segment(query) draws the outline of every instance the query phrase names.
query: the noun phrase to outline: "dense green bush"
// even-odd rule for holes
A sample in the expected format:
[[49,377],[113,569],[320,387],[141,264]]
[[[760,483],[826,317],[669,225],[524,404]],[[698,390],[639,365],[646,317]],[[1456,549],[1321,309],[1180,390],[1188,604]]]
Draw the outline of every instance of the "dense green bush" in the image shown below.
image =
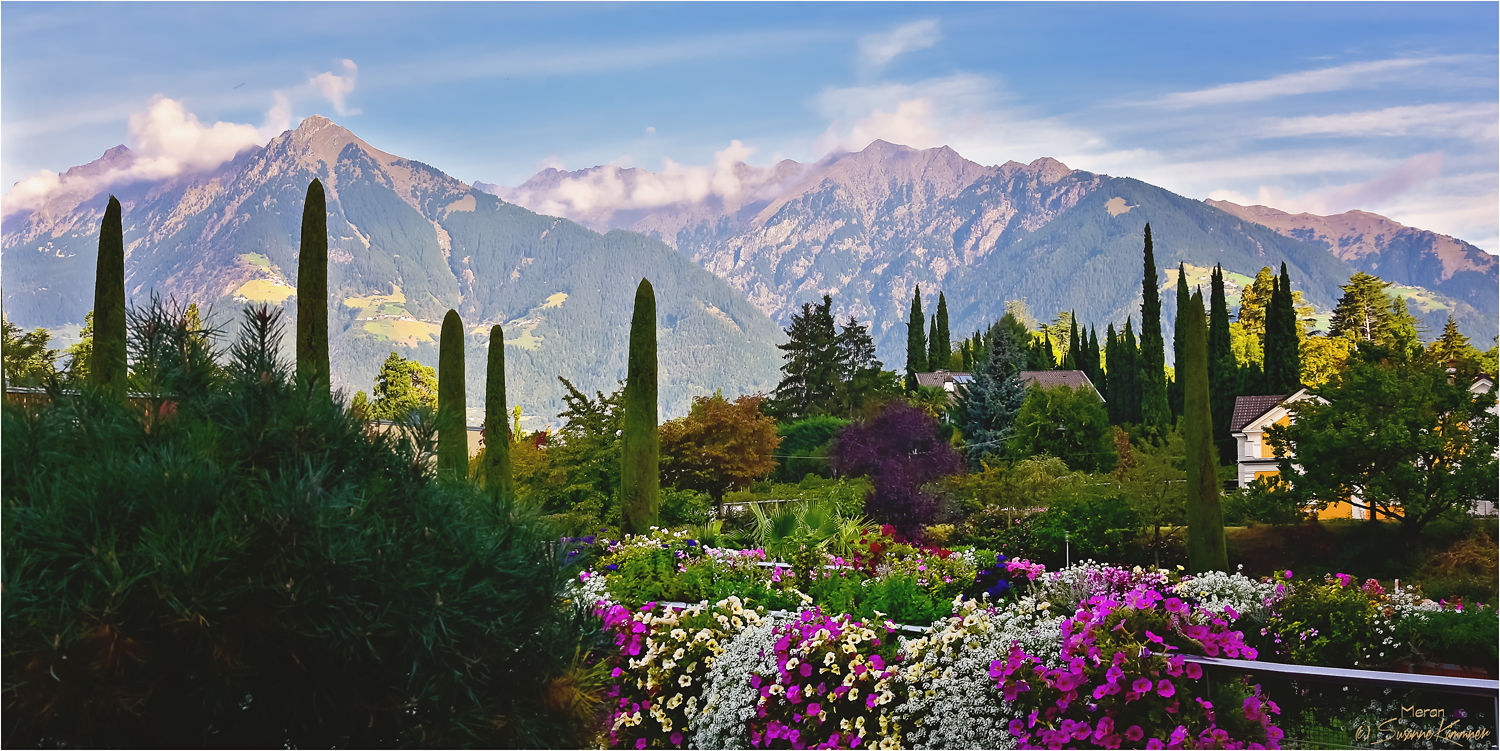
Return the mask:
[[280,329],[273,314],[247,315],[246,330],[221,369],[159,307],[136,318],[132,343],[137,373],[151,373],[156,395],[125,407],[94,392],[52,394],[52,405],[3,411],[4,589],[4,737],[6,745],[233,746],[580,746],[595,732],[599,681],[584,660],[599,623],[558,606],[575,555],[520,510],[494,504],[469,485],[436,483],[431,460],[432,426],[416,424],[401,434],[373,434],[341,405],[297,388],[286,364],[276,359]]
[[777,431],[782,440],[778,448],[778,467],[774,476],[777,481],[795,484],[809,474],[830,478],[832,473],[827,460],[829,444],[844,427],[851,424],[850,420],[826,415],[822,415],[780,424]]
[[1448,611],[1424,613],[1420,616],[1403,618],[1398,624],[1397,637],[1422,659],[1444,663],[1484,666],[1493,674],[1500,658],[1497,646],[1500,642],[1500,621],[1494,607],[1469,606],[1460,612]]

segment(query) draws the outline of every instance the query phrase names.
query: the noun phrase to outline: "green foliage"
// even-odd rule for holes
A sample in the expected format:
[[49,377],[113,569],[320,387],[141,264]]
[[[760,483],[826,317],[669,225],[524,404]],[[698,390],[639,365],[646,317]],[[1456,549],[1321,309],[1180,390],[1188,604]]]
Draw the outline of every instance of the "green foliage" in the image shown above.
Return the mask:
[[120,202],[111,194],[101,226],[95,284],[94,312],[95,316],[95,332],[88,372],[91,384],[123,399],[127,389],[126,301],[124,263],[124,245]]
[[1186,452],[1185,460],[1189,569],[1193,573],[1228,570],[1228,565],[1220,493],[1220,483],[1217,475],[1218,457],[1214,447],[1208,376],[1206,321],[1201,291],[1193,294],[1186,309],[1179,314],[1186,318],[1183,375],[1185,407],[1182,430]]
[[908,322],[908,333],[905,377],[906,381],[905,386],[907,390],[914,390],[916,386],[915,373],[928,372],[927,356],[926,323],[921,304],[920,285],[915,285]]
[[1107,355],[1109,369],[1109,408],[1111,422],[1116,425],[1139,424],[1142,419],[1141,404],[1142,384],[1141,357],[1133,331],[1131,320],[1127,318],[1121,338]]
[[769,412],[783,419],[793,419],[821,415],[855,416],[862,413],[874,398],[899,390],[891,387],[882,363],[875,359],[875,348],[868,329],[851,315],[841,332],[835,332],[835,323],[831,312],[832,298],[826,294],[819,305],[804,304],[801,311],[794,314],[786,331],[788,342],[776,346],[785,352],[781,379],[768,406]]
[[412,413],[423,409],[434,410],[438,409],[438,381],[435,369],[404,358],[392,351],[382,366],[376,378],[373,390],[374,398],[369,404],[369,419],[393,422],[405,421]]
[[1210,411],[1213,421],[1213,438],[1221,463],[1234,465],[1236,441],[1230,431],[1235,400],[1238,395],[1238,367],[1233,352],[1223,270],[1220,265],[1216,265],[1211,275],[1207,342],[1208,350],[1208,375],[1210,395]]
[[[307,399],[278,353],[281,335],[275,312],[255,311],[222,369],[178,361],[185,334],[160,310],[135,317],[164,333],[157,363],[136,363],[137,372],[154,372],[177,398],[149,415],[99,394],[57,395],[49,408],[3,409],[5,704],[6,745],[186,747],[221,743],[262,747],[352,746],[585,745],[595,725],[570,709],[591,690],[572,660],[594,640],[599,624],[561,607],[560,594],[572,577],[544,526],[519,509],[497,508],[469,487],[436,484],[423,430],[406,437],[372,433],[332,400]],[[158,335],[136,330],[136,342]]]
[[774,422],[759,411],[764,398],[760,395],[745,395],[731,402],[718,393],[711,397],[698,397],[689,415],[662,424],[659,429],[661,475],[663,482],[676,488],[697,490],[719,498],[730,489],[744,489],[753,481],[769,475],[777,466],[773,456],[780,441]]
[[653,289],[649,281],[643,278],[638,286],[631,326],[627,382],[625,388],[621,445],[621,501],[623,528],[627,533],[641,534],[657,520],[660,480],[660,447],[657,421],[658,417],[657,329],[656,303]]
[[1027,360],[1021,343],[1014,338],[1016,328],[1006,321],[1016,319],[1008,312],[1000,322],[991,327],[987,355],[974,374],[972,383],[959,387],[959,398],[953,410],[953,421],[961,430],[970,448],[969,457],[971,467],[976,467],[987,456],[994,457],[1002,454],[1005,443],[1015,431],[1015,418],[1027,398],[1027,387],[1018,374]]
[[491,327],[488,346],[489,358],[486,373],[486,391],[485,410],[486,454],[483,472],[479,474],[487,488],[498,497],[507,498],[515,494],[510,454],[511,440],[506,397],[504,341],[502,327],[498,324]]
[[1241,525],[1255,523],[1277,525],[1289,525],[1301,522],[1306,516],[1302,507],[1291,495],[1279,489],[1279,480],[1274,477],[1263,477],[1223,497],[1223,513],[1226,524]]
[[1019,458],[1045,454],[1061,458],[1070,466],[1086,472],[1107,472],[1114,469],[1118,460],[1112,439],[1112,432],[1106,409],[1092,389],[1059,386],[1050,389],[1031,388],[1025,401],[1015,416],[1013,433],[1006,442],[1008,455]]
[[302,218],[300,251],[298,256],[297,299],[297,380],[303,387],[326,396],[331,388],[331,376],[328,335],[328,252],[327,212],[323,186],[317,178],[308,185]]
[[666,488],[661,493],[660,524],[669,527],[676,527],[688,525],[703,525],[709,522],[714,506],[713,498],[706,493],[690,489]]
[[952,349],[950,340],[949,317],[945,295],[940,292],[937,310],[932,323],[932,329],[928,344],[928,367],[932,370],[948,369],[950,362]]
[[466,418],[463,325],[457,311],[449,310],[444,319],[441,332],[440,361],[438,372],[438,412],[439,428],[438,463],[440,473],[449,473],[461,478],[468,477],[468,442]]
[[1033,560],[1044,562],[1053,567],[1061,567],[1069,556],[1074,561],[1089,559],[1105,561],[1120,560],[1124,557],[1127,546],[1134,541],[1141,525],[1140,518],[1115,485],[1104,477],[1084,477],[1060,486],[1050,499],[1046,510],[1028,519],[1030,554]]
[[69,357],[64,374],[66,380],[75,384],[90,382],[89,370],[92,359],[94,330],[93,319],[93,312],[89,311],[85,316],[84,323],[81,328],[79,341],[67,348],[64,353]]
[[1183,263],[1179,263],[1176,288],[1176,312],[1174,317],[1173,360],[1177,375],[1168,385],[1169,402],[1174,420],[1181,417],[1183,412],[1183,382],[1181,370],[1184,362],[1184,348],[1186,341],[1186,321],[1184,314],[1188,307],[1190,296],[1186,280],[1187,272]]
[[1396,637],[1424,659],[1429,661],[1462,665],[1493,666],[1500,662],[1497,646],[1500,642],[1500,619],[1496,615],[1495,607],[1480,607],[1471,605],[1460,611],[1432,612],[1402,619],[1397,625]]
[[3,363],[4,382],[6,386],[38,387],[55,376],[58,352],[49,348],[50,334],[45,328],[38,328],[28,334],[0,315],[0,359]]
[[775,477],[780,482],[796,482],[810,473],[826,478],[833,477],[827,459],[828,447],[839,431],[852,422],[846,419],[827,415],[821,415],[779,424],[776,430],[781,439],[778,449],[778,467]]
[[1275,652],[1294,664],[1330,667],[1376,669],[1396,661],[1399,656],[1396,649],[1381,642],[1395,632],[1370,597],[1355,584],[1342,584],[1329,575],[1324,582],[1306,581],[1291,585],[1291,593],[1278,603],[1275,613],[1266,625],[1266,639],[1275,645]]
[[1123,461],[1119,473],[1122,493],[1144,527],[1150,530],[1149,548],[1155,562],[1160,566],[1160,556],[1177,546],[1176,534],[1187,521],[1188,488],[1184,466],[1188,452],[1181,429],[1168,433],[1160,444],[1144,441],[1129,446],[1129,461]]
[[1476,501],[1494,497],[1497,436],[1494,393],[1471,393],[1474,371],[1464,369],[1450,375],[1443,364],[1411,360],[1402,353],[1364,344],[1347,368],[1322,389],[1321,398],[1292,404],[1293,423],[1270,428],[1268,443],[1281,454],[1280,475],[1295,502],[1320,508],[1342,499],[1400,521],[1411,545],[1424,527],[1449,511],[1467,512]]

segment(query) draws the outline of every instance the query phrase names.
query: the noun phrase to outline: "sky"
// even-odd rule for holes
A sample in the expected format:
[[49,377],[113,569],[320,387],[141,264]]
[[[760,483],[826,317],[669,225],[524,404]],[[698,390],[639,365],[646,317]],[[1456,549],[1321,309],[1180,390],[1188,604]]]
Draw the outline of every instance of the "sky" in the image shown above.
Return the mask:
[[742,160],[761,167],[785,158],[809,163],[837,150],[859,150],[876,138],[920,148],[945,145],[984,165],[1053,157],[1076,169],[1134,177],[1195,199],[1214,198],[1322,214],[1364,209],[1500,251],[1500,3],[609,3],[38,3],[9,0],[0,5],[0,181],[5,215],[35,205],[57,187],[57,175],[123,142],[138,154],[127,179],[150,179],[214,166],[315,114],[327,116],[381,150],[432,165],[464,181],[516,186],[543,168],[577,169],[603,164],[682,172]]

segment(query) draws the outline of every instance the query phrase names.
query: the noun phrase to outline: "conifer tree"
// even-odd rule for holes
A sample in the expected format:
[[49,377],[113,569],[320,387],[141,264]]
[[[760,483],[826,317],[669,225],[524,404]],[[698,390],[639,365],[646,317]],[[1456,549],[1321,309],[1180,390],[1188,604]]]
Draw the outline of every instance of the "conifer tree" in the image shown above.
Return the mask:
[[[875,345],[867,327],[862,324],[851,314],[836,338],[832,359],[835,365],[837,408],[839,414],[852,417],[860,413],[866,404],[882,387],[883,375],[883,363],[875,358]],[[822,311],[831,318],[829,311],[832,299],[825,295]]]
[[328,246],[326,201],[323,186],[317,178],[308,185],[302,220],[297,285],[298,314],[297,323],[297,382],[303,388],[313,390],[326,398],[331,389],[328,341],[328,309],[327,264]]
[[1280,295],[1274,305],[1277,332],[1281,342],[1276,378],[1278,390],[1282,393],[1293,393],[1300,387],[1301,362],[1297,318],[1293,291],[1285,262],[1282,262],[1279,284]]
[[[437,456],[439,473],[458,478],[467,477],[468,443],[466,419],[466,392],[463,331],[462,322],[457,312],[450,309],[444,317],[440,334],[438,380],[438,449]],[[299,321],[299,333],[303,330]]]
[[1335,308],[1330,323],[1329,336],[1345,336],[1360,341],[1381,341],[1391,319],[1390,297],[1385,290],[1391,285],[1378,277],[1360,271],[1354,274],[1345,285],[1341,285],[1343,293]]
[[1283,351],[1285,342],[1281,334],[1280,315],[1282,292],[1278,278],[1274,277],[1270,297],[1265,309],[1262,370],[1262,380],[1259,387],[1260,392],[1266,394],[1284,394],[1281,378],[1283,367]]
[[[776,346],[784,352],[783,377],[773,393],[772,411],[784,418],[795,419],[818,414],[832,414],[839,411],[836,406],[839,386],[844,379],[841,373],[842,365],[846,360],[839,352],[839,341],[831,311],[831,296],[825,295],[821,304],[804,303],[801,311],[794,314],[787,330],[788,342]],[[854,339],[845,343],[854,346]]]
[[1028,387],[1019,375],[1026,362],[1025,352],[1015,335],[1018,326],[1009,325],[1016,319],[1009,313],[991,328],[991,347],[987,358],[976,366],[972,383],[960,388],[953,415],[971,446],[970,461],[976,467],[985,454],[998,455],[1003,453],[1002,445],[1013,433],[1015,416],[1025,401]]
[[1141,394],[1141,423],[1160,429],[1167,427],[1171,421],[1165,381],[1164,344],[1162,332],[1158,276],[1155,265],[1152,239],[1149,223],[1145,226],[1144,243],[1143,296],[1142,308],[1143,322],[1140,336],[1139,367]]
[[1433,360],[1445,365],[1476,359],[1477,349],[1471,346],[1468,338],[1460,332],[1453,317],[1450,312],[1442,334],[1430,345],[1429,351]]
[[1213,435],[1222,462],[1229,464],[1234,462],[1235,441],[1229,430],[1231,422],[1234,402],[1238,393],[1239,373],[1232,349],[1227,302],[1222,268],[1217,264],[1211,277],[1211,298],[1208,332],[1208,354],[1210,405],[1213,418]]
[[1180,261],[1177,278],[1176,297],[1177,313],[1174,325],[1174,366],[1177,370],[1177,377],[1171,381],[1168,394],[1170,407],[1174,418],[1179,417],[1183,414],[1183,380],[1180,368],[1183,356],[1183,349],[1185,333],[1185,323],[1183,315],[1189,300],[1189,292],[1186,280],[1185,265]]
[[1095,327],[1091,325],[1085,359],[1085,370],[1089,377],[1096,387],[1101,387],[1101,366],[1099,342]]
[[927,364],[929,371],[936,371],[942,369],[945,365],[947,358],[939,351],[937,339],[938,338],[936,317],[929,319],[929,329],[927,338],[928,344]]
[[1117,415],[1117,409],[1114,405],[1115,398],[1114,389],[1115,375],[1114,370],[1118,367],[1119,361],[1117,337],[1115,329],[1112,322],[1107,325],[1107,329],[1102,366],[1100,370],[1100,378],[1097,384],[1107,404],[1112,424],[1118,424]]
[[1142,390],[1141,385],[1140,354],[1134,333],[1132,319],[1127,319],[1122,341],[1118,347],[1120,364],[1118,381],[1112,380],[1112,392],[1117,397],[1115,401],[1120,411],[1116,424],[1140,424],[1142,420],[1141,403]]
[[622,440],[621,493],[623,528],[627,534],[645,534],[656,519],[659,502],[659,488],[658,379],[656,329],[657,319],[654,291],[648,280],[643,279],[637,291],[631,325]]
[[1042,365],[1041,370],[1053,370],[1057,369],[1057,361],[1055,351],[1051,343],[1050,335],[1044,332]]
[[1206,329],[1201,291],[1192,295],[1185,311],[1178,313],[1188,319],[1185,334],[1184,361],[1178,365],[1184,384],[1184,444],[1187,450],[1186,465],[1188,496],[1187,510],[1189,566],[1193,573],[1228,570],[1227,556],[1217,471],[1217,459],[1212,437],[1212,419],[1209,397]]
[[1064,358],[1061,370],[1077,370],[1082,369],[1082,362],[1076,313],[1070,311],[1069,315],[1070,323],[1068,351]]
[[917,386],[915,373],[928,372],[927,362],[926,323],[921,304],[920,285],[915,287],[908,323],[908,338],[905,387],[909,391],[915,391]]
[[510,499],[513,495],[512,465],[510,456],[511,438],[507,410],[504,340],[502,326],[496,323],[490,331],[486,384],[485,425],[486,433],[484,483],[492,495],[501,499]]
[[949,325],[949,314],[944,293],[940,292],[939,300],[934,322],[935,328],[929,344],[931,354],[928,359],[929,369],[948,369],[952,358],[952,349]]
[[97,261],[94,306],[94,334],[89,372],[90,383],[121,399],[126,397],[128,373],[126,353],[127,327],[124,263],[124,251],[121,203],[111,194],[102,223]]

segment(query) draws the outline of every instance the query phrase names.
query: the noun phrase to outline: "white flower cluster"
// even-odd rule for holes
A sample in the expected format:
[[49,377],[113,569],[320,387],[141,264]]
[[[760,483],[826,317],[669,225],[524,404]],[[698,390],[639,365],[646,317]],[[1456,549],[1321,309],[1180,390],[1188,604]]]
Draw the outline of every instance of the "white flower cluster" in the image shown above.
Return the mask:
[[908,700],[897,709],[897,718],[908,731],[906,741],[914,748],[1015,748],[1015,739],[1007,729],[1009,721],[1018,716],[1001,697],[996,679],[989,677],[992,662],[1005,659],[1014,645],[1055,665],[1060,652],[1060,625],[1063,619],[1030,597],[1002,610],[984,609],[972,599],[958,605],[958,615],[933,625],[920,639],[900,639],[905,660],[900,679],[907,684]]
[[1431,612],[1439,612],[1443,609],[1441,604],[1425,598],[1419,587],[1409,585],[1404,587],[1397,584],[1386,596],[1392,621],[1398,622],[1410,617],[1425,619],[1425,614]]
[[582,578],[576,578],[569,583],[566,595],[576,609],[591,610],[600,605],[601,601],[605,601],[605,608],[611,601],[608,593],[606,576],[592,572],[585,572],[586,576]]
[[1198,602],[1199,607],[1222,617],[1230,607],[1242,617],[1262,626],[1271,616],[1273,599],[1275,595],[1275,584],[1249,578],[1238,572],[1212,571],[1193,576],[1186,576],[1172,590],[1180,597]]
[[691,721],[692,746],[696,748],[731,749],[744,749],[749,747],[747,724],[754,716],[760,693],[747,680],[752,671],[773,676],[777,669],[775,649],[775,627],[794,621],[796,613],[771,613],[761,618],[759,622],[744,629],[727,644],[708,672],[704,692],[704,706]]
[[1138,585],[1161,586],[1168,581],[1168,573],[1157,569],[1144,569],[1139,566],[1129,569],[1098,563],[1092,560],[1083,560],[1066,568],[1044,574],[1035,581],[1034,591],[1037,596],[1052,603],[1055,609],[1066,611],[1067,616],[1075,613],[1082,602],[1093,596],[1100,595],[1120,597]]

